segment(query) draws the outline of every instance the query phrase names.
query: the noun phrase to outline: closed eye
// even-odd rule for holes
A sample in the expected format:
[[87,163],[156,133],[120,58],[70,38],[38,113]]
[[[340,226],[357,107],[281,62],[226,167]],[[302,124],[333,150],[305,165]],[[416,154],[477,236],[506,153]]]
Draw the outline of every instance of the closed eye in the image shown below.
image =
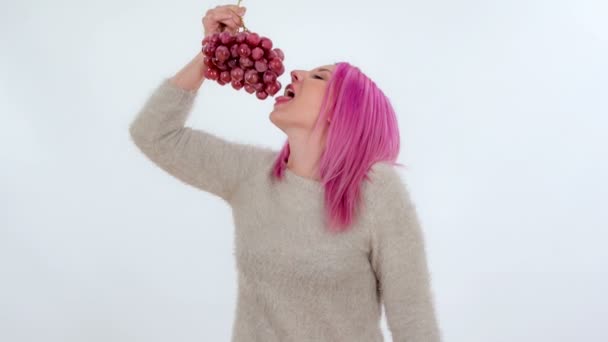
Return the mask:
[[323,79],[323,78],[317,75],[312,76],[315,78],[322,79]]

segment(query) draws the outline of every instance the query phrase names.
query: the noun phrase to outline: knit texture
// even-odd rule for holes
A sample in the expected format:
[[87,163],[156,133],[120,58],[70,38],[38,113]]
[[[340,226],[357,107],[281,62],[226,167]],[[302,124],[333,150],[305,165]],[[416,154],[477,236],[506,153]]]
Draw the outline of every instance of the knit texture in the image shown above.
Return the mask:
[[273,162],[279,151],[266,147],[228,141],[209,132],[185,126],[198,91],[182,89],[165,77],[154,90],[130,125],[130,136],[135,144],[154,164],[186,184],[220,197],[231,207],[235,226],[234,251],[238,280],[238,293],[231,342],[338,342],[384,342],[380,326],[381,310],[383,304],[389,330],[394,342],[438,342],[441,338],[435,311],[424,240],[418,217],[407,188],[394,166],[381,162],[373,165],[361,189],[364,208],[350,230],[339,234],[330,233],[324,225],[323,188],[320,182],[298,175],[287,169],[283,180],[273,182],[270,175]]

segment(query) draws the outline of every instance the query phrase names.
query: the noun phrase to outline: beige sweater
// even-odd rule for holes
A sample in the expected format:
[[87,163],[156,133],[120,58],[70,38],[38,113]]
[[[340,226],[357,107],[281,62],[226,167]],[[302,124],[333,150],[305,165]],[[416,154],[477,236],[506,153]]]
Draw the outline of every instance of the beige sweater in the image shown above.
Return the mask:
[[389,329],[395,342],[440,342],[440,331],[436,317],[430,277],[426,259],[423,234],[406,186],[393,166],[385,163],[376,163],[370,172],[371,182],[362,183],[362,192],[365,209],[356,223],[347,233],[331,235],[323,225],[323,189],[320,183],[287,170],[282,181],[273,184],[268,174],[279,150],[228,141],[205,131],[185,126],[185,122],[191,111],[197,92],[182,89],[164,77],[130,125],[130,135],[136,146],[154,163],[169,174],[187,184],[220,197],[231,207],[235,225],[234,252],[238,278],[238,293],[231,342],[339,342],[384,342],[380,326],[381,308],[383,303]]

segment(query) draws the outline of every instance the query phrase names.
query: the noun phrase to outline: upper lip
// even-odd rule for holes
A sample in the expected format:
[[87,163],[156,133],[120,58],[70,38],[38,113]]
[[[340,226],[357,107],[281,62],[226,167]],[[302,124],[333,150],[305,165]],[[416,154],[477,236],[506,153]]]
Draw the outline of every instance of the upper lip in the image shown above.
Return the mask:
[[294,86],[291,84],[290,84],[286,86],[284,94],[286,97],[288,93],[290,90],[294,95],[295,98],[296,92]]

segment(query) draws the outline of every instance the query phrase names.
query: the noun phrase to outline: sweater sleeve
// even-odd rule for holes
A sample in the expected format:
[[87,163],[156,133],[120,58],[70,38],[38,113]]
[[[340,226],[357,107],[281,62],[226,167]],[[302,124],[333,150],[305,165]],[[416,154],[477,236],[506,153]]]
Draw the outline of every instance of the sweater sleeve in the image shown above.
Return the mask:
[[164,78],[149,97],[130,125],[129,130],[132,141],[149,159],[162,169],[183,182],[202,190],[217,195],[229,203],[232,194],[241,182],[260,167],[274,155],[275,151],[265,147],[228,141],[208,132],[184,126],[191,111],[198,91],[184,89],[170,82],[170,78]]
[[379,296],[384,305],[387,324],[394,342],[439,342],[441,338],[435,311],[431,282],[426,256],[424,239],[417,214],[406,187],[395,169],[385,173],[374,199],[375,206],[374,219],[371,235],[371,264],[376,276]]

